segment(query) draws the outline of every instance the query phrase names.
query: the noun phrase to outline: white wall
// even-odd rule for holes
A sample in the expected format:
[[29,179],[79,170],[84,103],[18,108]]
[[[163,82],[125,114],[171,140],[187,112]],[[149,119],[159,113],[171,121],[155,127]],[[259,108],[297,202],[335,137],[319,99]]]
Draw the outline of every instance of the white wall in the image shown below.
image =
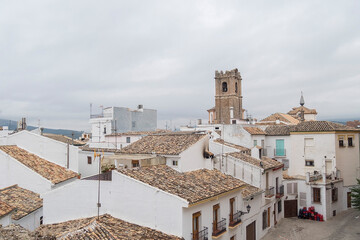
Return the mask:
[[4,216],[0,217],[0,225],[2,225],[4,227],[10,225],[12,223],[11,214],[12,213],[8,214]]
[[141,182],[114,171],[113,174],[112,189],[110,201],[111,203],[111,212],[112,216],[144,226],[159,230],[169,234],[181,236],[182,232],[182,208],[188,205],[185,200],[152,187]]
[[[49,161],[57,164],[66,168],[67,166],[67,144],[52,139],[44,136],[42,136],[25,130],[9,136],[7,142],[8,145],[16,145],[21,148],[25,150]],[[78,161],[78,154],[79,148],[71,145],[69,147],[69,169],[75,172],[79,172]]]
[[40,226],[40,217],[43,216],[43,208],[39,208],[39,209],[18,220],[13,220],[13,223],[21,225],[21,226],[30,231],[33,231]]
[[204,158],[204,150],[208,148],[209,140],[209,136],[205,136],[190,147],[184,151],[179,155],[180,157],[178,169],[182,172],[191,171],[206,168],[211,169],[212,167],[211,159],[208,159]]
[[[98,187],[98,181],[94,180],[77,180],[73,182],[42,195],[43,201],[44,224],[51,224],[70,220],[95,216],[97,215]],[[111,185],[111,181],[100,181],[101,196],[100,201],[102,205],[100,209],[100,214],[109,213],[110,204],[109,203],[111,196],[110,189]]]
[[[97,157],[94,161],[94,152],[90,151],[82,151],[80,150],[78,154],[79,172],[81,174],[81,178],[83,178],[91,176],[98,174],[99,168],[99,157]],[[115,154],[111,152],[110,152],[96,152],[99,154],[106,156],[111,156]],[[92,161],[92,163],[90,164],[88,164],[88,157],[91,157]]]
[[253,146],[252,136],[240,125],[236,124],[231,124],[229,125],[224,125],[223,130],[222,136],[225,141],[235,144],[243,146],[248,148],[252,148]]
[[0,188],[4,188],[12,185],[17,184],[21,187],[32,191],[41,194],[47,192],[51,190],[53,185],[51,182],[35,172],[8,155],[1,151],[0,152]]

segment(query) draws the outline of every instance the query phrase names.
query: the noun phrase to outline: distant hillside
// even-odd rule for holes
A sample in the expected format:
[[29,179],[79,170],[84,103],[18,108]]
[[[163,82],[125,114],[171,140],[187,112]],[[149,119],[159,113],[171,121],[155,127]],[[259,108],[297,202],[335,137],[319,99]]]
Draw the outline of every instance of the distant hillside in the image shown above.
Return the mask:
[[[74,134],[74,138],[77,139],[81,136],[83,132],[81,131],[70,130],[64,129],[56,129],[44,128],[43,132],[45,133],[49,133],[67,136],[71,138],[72,137],[72,133]],[[17,126],[17,122],[15,121],[3,119],[0,119],[0,126],[8,126],[10,130],[16,130]],[[31,126],[27,126],[27,130],[31,131],[32,130],[36,129],[38,127]]]

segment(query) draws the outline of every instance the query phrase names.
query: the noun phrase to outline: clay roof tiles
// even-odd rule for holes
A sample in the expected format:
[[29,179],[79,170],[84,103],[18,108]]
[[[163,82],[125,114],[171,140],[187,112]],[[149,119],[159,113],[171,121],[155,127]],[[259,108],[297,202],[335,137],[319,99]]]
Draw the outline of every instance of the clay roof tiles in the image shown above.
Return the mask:
[[288,114],[280,113],[275,113],[271,115],[260,121],[263,122],[276,122],[276,120],[277,120],[290,124],[298,124],[300,120],[296,119]]
[[150,228],[137,225],[115,218],[107,214],[100,216],[99,221],[96,217],[73,220],[65,222],[41,226],[35,231],[36,239],[52,239],[75,240],[81,239],[92,240],[100,240],[104,239],[115,240],[137,240],[141,239],[168,240],[180,240],[181,238],[158,231]]
[[151,135],[167,133],[172,133],[170,132],[172,131],[168,130],[159,129],[155,131],[132,131],[120,133],[114,133],[106,135],[107,136],[142,136]]
[[134,169],[122,169],[117,171],[123,174],[140,181],[186,200],[191,204],[237,189],[247,196],[250,194],[254,194],[261,190],[229,175],[226,175],[217,170],[202,169],[188,172],[179,172],[165,165],[156,165],[158,166],[145,167]]
[[55,184],[74,178],[78,176],[78,174],[74,172],[56,164],[46,160],[14,145],[6,145],[4,146],[0,146],[0,150],[4,152],[40,175]]
[[146,136],[139,140],[127,146],[121,150],[122,153],[133,154],[150,154],[154,153],[156,154],[173,155],[177,155],[184,151],[204,137],[206,136],[206,134],[192,133],[185,133],[183,132],[181,133],[162,134],[156,135],[150,135]]
[[360,130],[352,127],[337,123],[326,121],[305,121],[307,122],[302,122],[295,126],[291,129],[291,132],[319,132],[338,131],[358,131]]
[[29,190],[21,188],[17,185],[14,185],[0,190],[0,202],[4,202],[10,206],[16,208],[16,212],[12,215],[12,219],[18,220],[24,217],[43,206],[43,201],[40,197],[40,195]]
[[215,139],[214,142],[225,145],[226,146],[231,147],[235,149],[237,149],[245,153],[246,152],[250,152],[251,150],[251,149],[235,144],[227,142],[222,139]]
[[317,114],[317,111],[314,109],[310,109],[306,107],[302,106],[298,107],[291,108],[293,109],[287,113],[290,115],[295,115],[303,110],[304,112],[304,114]]
[[271,125],[273,126],[269,126],[265,129],[266,135],[271,136],[283,136],[290,135],[290,131],[292,130],[294,126],[284,125]]
[[4,202],[0,200],[0,219],[3,215],[4,216],[8,214],[14,210],[15,210],[15,207],[11,206]]
[[257,127],[244,127],[245,130],[252,135],[265,135],[266,133],[261,129]]
[[67,143],[65,144],[69,143],[70,145],[79,146],[85,145],[86,143],[76,139],[72,139],[69,137],[62,135],[56,134],[44,133],[43,136],[47,137],[60,142]]
[[277,168],[281,168],[283,167],[283,163],[267,157],[262,156],[261,160],[238,152],[235,152],[228,154],[233,157],[246,162],[250,164],[264,169],[265,170]]

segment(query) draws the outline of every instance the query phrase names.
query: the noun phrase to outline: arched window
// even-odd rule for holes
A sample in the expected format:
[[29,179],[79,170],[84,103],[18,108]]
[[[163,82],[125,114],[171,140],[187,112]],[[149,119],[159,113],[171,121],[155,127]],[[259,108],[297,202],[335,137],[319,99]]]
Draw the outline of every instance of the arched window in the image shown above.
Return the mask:
[[227,92],[227,84],[228,83],[224,82],[222,84],[222,90],[223,92]]
[[238,86],[236,82],[235,84],[235,93],[239,92],[238,91]]

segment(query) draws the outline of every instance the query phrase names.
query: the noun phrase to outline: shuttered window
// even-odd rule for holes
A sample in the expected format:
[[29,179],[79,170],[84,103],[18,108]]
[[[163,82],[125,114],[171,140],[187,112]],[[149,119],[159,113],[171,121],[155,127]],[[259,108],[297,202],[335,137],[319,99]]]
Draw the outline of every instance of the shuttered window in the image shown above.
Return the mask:
[[263,225],[263,230],[267,228],[267,211],[265,210],[262,215]]
[[321,199],[321,197],[320,192],[321,194],[321,189],[319,188],[313,188],[313,202],[316,203],[320,203]]

